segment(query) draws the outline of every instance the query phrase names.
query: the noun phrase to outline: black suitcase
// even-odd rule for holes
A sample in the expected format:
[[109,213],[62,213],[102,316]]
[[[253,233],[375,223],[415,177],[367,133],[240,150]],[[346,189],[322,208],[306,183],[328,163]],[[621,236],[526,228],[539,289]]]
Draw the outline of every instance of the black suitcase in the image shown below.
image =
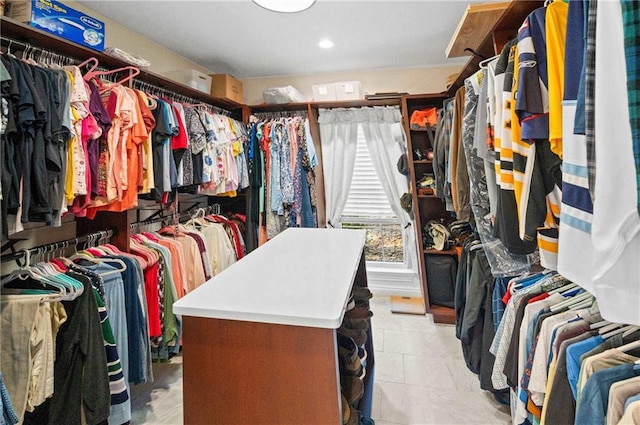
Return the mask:
[[455,285],[457,270],[457,256],[449,255],[425,254],[425,263],[429,301],[432,304],[454,308]]

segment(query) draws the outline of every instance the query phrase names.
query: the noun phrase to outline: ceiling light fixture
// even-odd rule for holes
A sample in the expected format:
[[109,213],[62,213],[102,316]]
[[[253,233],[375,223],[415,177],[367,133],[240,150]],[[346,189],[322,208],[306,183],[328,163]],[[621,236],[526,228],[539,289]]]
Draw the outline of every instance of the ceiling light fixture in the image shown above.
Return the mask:
[[277,12],[286,13],[292,13],[301,12],[308,9],[314,4],[316,0],[253,0],[254,3],[268,10]]
[[318,44],[320,48],[327,49],[331,48],[335,45],[334,44],[331,40],[327,39],[323,39]]

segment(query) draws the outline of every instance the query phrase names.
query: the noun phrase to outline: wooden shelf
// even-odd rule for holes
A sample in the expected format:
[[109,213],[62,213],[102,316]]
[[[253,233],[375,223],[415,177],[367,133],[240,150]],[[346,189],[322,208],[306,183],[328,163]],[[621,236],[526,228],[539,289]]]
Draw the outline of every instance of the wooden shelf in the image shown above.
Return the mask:
[[320,108],[346,108],[353,107],[376,106],[384,106],[401,105],[401,98],[388,98],[390,99],[368,100],[363,99],[359,100],[333,101],[317,101],[280,104],[262,104],[249,106],[250,110],[256,112],[272,112],[287,111],[306,110],[310,107],[315,109]]
[[439,198],[433,194],[427,195],[422,195],[420,194],[416,196],[419,198]]
[[433,160],[414,160],[413,163],[416,164],[432,164],[433,162]]
[[495,2],[493,3],[469,4],[459,23],[445,52],[448,58],[464,56],[468,56],[474,54],[464,49],[470,48],[477,51],[481,42],[486,38],[497,21],[511,2]]
[[[504,11],[498,20],[475,50],[479,54],[487,58],[498,55],[510,37],[515,36],[524,19],[534,10],[544,5],[544,1],[536,0],[513,0]],[[464,84],[464,80],[478,71],[480,62],[483,58],[473,55],[464,66],[458,76],[446,92],[446,97],[453,97],[458,89]]]
[[452,255],[457,256],[459,252],[455,249],[447,250],[445,250],[425,249],[422,251],[426,254],[445,255]]
[[[109,69],[115,69],[132,65],[128,63],[98,51],[93,50],[31,26],[6,17],[1,16],[2,35],[19,42],[25,43],[81,61],[94,56],[99,62],[100,66]],[[166,77],[141,68],[141,72],[136,79],[189,98],[228,110],[232,112],[242,108],[242,104],[224,99],[217,98],[186,85],[174,81]],[[15,46],[13,50],[19,50]]]
[[410,131],[413,132],[426,132],[429,130],[426,128],[410,128]]
[[427,313],[432,315],[435,323],[455,324],[455,309],[443,306],[435,305],[430,305],[428,309],[427,308]]

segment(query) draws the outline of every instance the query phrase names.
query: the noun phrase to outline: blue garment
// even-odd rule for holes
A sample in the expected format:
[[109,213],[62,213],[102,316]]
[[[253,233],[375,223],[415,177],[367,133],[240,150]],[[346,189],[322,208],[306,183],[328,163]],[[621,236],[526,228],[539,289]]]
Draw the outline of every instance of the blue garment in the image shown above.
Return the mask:
[[498,331],[497,330],[504,314],[506,307],[502,300],[503,297],[507,290],[507,286],[510,279],[505,277],[496,278],[492,294],[492,307],[493,313],[494,331]]
[[563,100],[576,100],[580,89],[579,85],[583,83],[580,80],[580,75],[582,71],[584,56],[585,41],[584,39],[585,25],[583,4],[581,0],[570,0],[568,10],[566,34],[566,45],[572,47],[565,50],[564,73],[564,96]]
[[640,366],[630,363],[604,369],[594,372],[586,382],[578,402],[575,420],[575,425],[605,425],[610,388],[613,383],[640,375]]
[[313,228],[317,227],[315,216],[313,212],[313,208],[311,204],[311,200],[306,172],[302,171],[301,176],[302,200],[302,209],[301,213],[302,221],[301,227],[309,228]]
[[285,214],[282,204],[282,193],[280,187],[280,155],[282,131],[282,125],[278,123],[274,123],[271,127],[270,137],[271,141],[270,146],[270,173],[271,203],[270,207],[271,211],[276,212],[281,215]]
[[6,387],[3,380],[1,372],[0,373],[0,407],[2,410],[2,415],[0,415],[0,425],[13,425],[19,422],[19,418],[17,416],[15,412],[11,401]]
[[566,363],[567,375],[572,392],[575,400],[577,397],[577,386],[580,370],[580,356],[590,350],[601,344],[604,340],[601,335],[597,335],[571,345],[567,347],[566,354]]
[[101,259],[118,259],[122,261],[126,264],[127,268],[122,274],[124,285],[124,296],[128,335],[128,346],[129,350],[127,367],[128,371],[127,377],[129,382],[136,384],[142,383],[146,381],[146,361],[142,357],[147,350],[143,330],[147,325],[141,305],[138,298],[138,287],[143,283],[142,272],[140,269],[140,275],[136,272],[140,267],[139,263],[135,260],[125,256],[106,256]]
[[312,168],[314,168],[318,165],[318,161],[316,152],[312,136],[310,130],[309,120],[307,118],[304,123],[305,131],[305,136],[308,154],[310,162]]
[[[585,75],[586,77],[587,67],[586,58],[587,52],[588,22],[589,0],[584,0],[580,3],[582,7],[583,37],[582,43],[577,48],[582,48],[582,68],[580,74],[577,96],[577,101],[574,122],[574,134],[579,134],[584,135],[586,130],[585,106],[586,96]],[[570,6],[568,19],[575,17],[577,12],[572,11],[571,3],[578,2],[577,0],[572,0],[569,5]]]
[[514,284],[513,288],[516,289],[525,288],[530,286],[541,280],[550,276],[549,274],[539,273],[533,275],[525,277],[514,282]]
[[640,401],[640,394],[637,394],[637,395],[629,397],[625,402],[624,410],[626,410],[630,404],[636,401]]
[[119,359],[121,370],[114,374],[113,363],[109,364],[109,375],[110,383],[117,383],[122,378],[126,391],[114,393],[112,388],[110,411],[108,421],[110,425],[118,425],[131,421],[131,407],[129,393],[128,374],[128,333],[126,315],[124,284],[121,273],[112,273],[122,266],[113,260],[100,258],[103,263],[91,266],[83,266],[99,273],[104,282],[105,295],[104,299],[109,322],[114,339],[116,352],[115,358],[108,355],[107,360],[112,363],[115,359]]

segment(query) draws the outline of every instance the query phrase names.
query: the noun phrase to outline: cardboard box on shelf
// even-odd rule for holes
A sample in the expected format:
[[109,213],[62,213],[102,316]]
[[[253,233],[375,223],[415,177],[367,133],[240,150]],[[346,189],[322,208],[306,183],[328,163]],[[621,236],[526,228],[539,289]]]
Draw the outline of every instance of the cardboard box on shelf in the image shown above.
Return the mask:
[[337,100],[336,93],[336,87],[335,83],[324,84],[312,85],[313,97],[313,101],[333,101]]
[[183,70],[180,70],[165,72],[164,75],[173,80],[203,92],[209,94],[211,90],[212,79],[210,76],[196,70],[190,69]]
[[363,99],[363,94],[361,85],[360,81],[348,81],[344,82],[335,82],[336,94],[337,100],[356,100]]
[[212,81],[211,90],[211,96],[236,102],[243,103],[243,87],[242,82],[227,74],[211,74]]
[[103,22],[65,5],[54,0],[15,0],[6,2],[6,16],[17,21],[27,23],[32,26],[54,34],[58,36],[87,47],[99,51],[104,51],[105,26]]

